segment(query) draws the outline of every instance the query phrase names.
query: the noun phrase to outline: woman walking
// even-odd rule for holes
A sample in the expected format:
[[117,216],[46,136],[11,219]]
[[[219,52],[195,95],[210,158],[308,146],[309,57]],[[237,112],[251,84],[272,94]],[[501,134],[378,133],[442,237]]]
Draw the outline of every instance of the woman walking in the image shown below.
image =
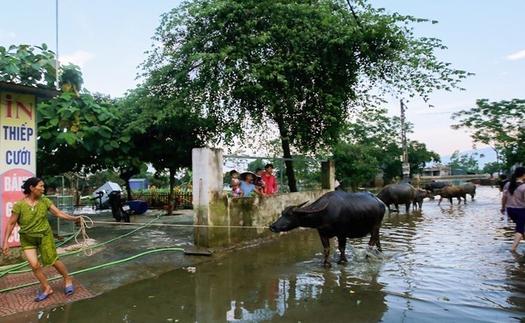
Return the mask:
[[38,295],[35,299],[36,303],[44,300],[54,292],[46,279],[38,259],[37,249],[40,254],[43,269],[52,266],[64,277],[65,294],[68,296],[74,294],[74,288],[65,266],[58,258],[58,256],[51,227],[47,218],[47,214],[48,210],[58,217],[64,219],[78,222],[81,217],[75,217],[61,211],[55,206],[49,198],[43,196],[44,190],[44,182],[37,177],[31,177],[25,181],[22,187],[25,197],[14,204],[11,216],[5,230],[2,248],[3,253],[6,257],[9,252],[9,248],[8,239],[17,223],[21,226],[19,231],[21,247],[28,262],[35,276],[44,288],[43,292]]
[[503,189],[502,206],[501,210],[502,215],[506,211],[509,218],[516,224],[515,229],[515,238],[510,250],[511,252],[515,252],[520,242],[523,238],[525,226],[525,185],[522,185],[525,179],[525,167],[517,167],[509,180],[505,185]]

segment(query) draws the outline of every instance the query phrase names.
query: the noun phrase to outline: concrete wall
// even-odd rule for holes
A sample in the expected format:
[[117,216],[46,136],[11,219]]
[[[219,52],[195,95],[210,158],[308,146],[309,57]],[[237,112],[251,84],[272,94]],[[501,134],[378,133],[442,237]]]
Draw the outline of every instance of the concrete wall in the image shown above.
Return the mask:
[[205,247],[225,247],[251,240],[268,237],[275,234],[268,230],[269,225],[279,218],[282,211],[289,205],[295,205],[308,201],[312,202],[322,195],[334,189],[335,173],[333,161],[323,162],[321,166],[322,172],[322,189],[311,191],[288,193],[265,197],[248,197],[234,198],[224,196],[222,192],[223,187],[222,170],[222,150],[206,148],[195,148],[192,153],[193,163],[194,225],[194,242],[196,246]]
[[[281,213],[287,206],[299,204],[308,201],[312,202],[330,190],[315,190],[302,192],[288,193],[265,197],[243,197],[239,198],[227,197],[223,197],[211,203],[210,208],[208,227],[206,231],[201,230],[201,238],[195,236],[195,244],[205,247],[224,247],[261,238],[266,238],[276,234],[269,231],[269,225],[279,218]],[[208,235],[203,237],[204,232]]]

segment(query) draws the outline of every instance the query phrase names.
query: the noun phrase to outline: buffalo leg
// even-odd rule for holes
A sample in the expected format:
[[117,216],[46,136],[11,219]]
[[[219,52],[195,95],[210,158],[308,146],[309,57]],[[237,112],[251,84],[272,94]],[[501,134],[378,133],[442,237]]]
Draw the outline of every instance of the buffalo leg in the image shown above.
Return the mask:
[[320,236],[322,244],[324,248],[324,266],[327,267],[331,267],[330,256],[330,241],[328,237]]
[[344,236],[338,236],[338,248],[340,252],[340,259],[338,262],[338,264],[344,264],[348,263],[345,252],[346,244],[346,237]]
[[382,250],[379,237],[379,225],[378,227],[374,227],[371,232],[371,236],[369,242],[369,246],[372,247],[375,245],[376,245],[378,251],[381,252],[382,252]]

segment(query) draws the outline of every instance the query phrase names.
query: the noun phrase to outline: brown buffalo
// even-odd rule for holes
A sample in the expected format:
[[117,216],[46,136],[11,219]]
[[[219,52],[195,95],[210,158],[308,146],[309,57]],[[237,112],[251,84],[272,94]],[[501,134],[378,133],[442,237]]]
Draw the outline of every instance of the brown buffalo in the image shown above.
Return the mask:
[[466,203],[466,194],[465,190],[461,187],[457,186],[447,186],[441,189],[436,189],[434,192],[435,195],[440,195],[440,199],[438,203],[439,206],[441,202],[444,198],[450,199],[449,200],[452,206],[453,204],[453,198],[457,198],[458,200],[458,204],[462,203],[461,202],[461,198],[463,198],[464,202],[465,205]]

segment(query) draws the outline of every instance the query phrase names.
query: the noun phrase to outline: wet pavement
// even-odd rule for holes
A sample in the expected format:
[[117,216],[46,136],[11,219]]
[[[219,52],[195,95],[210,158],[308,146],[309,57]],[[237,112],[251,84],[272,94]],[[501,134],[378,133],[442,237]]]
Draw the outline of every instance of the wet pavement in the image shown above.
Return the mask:
[[[103,211],[97,214],[86,214],[95,223],[85,231],[87,235],[83,237],[81,233],[75,238],[66,236],[64,243],[58,247],[60,258],[67,268],[72,277],[76,292],[71,296],[64,295],[64,284],[60,275],[53,267],[47,268],[44,272],[55,292],[45,300],[37,303],[33,299],[43,290],[27,266],[12,271],[10,266],[0,268],[0,273],[4,273],[0,278],[0,316],[3,322],[24,322],[24,313],[55,307],[58,305],[93,297],[133,282],[155,277],[172,270],[191,266],[210,259],[210,254],[219,251],[195,247],[193,241],[193,210],[176,210],[173,215],[167,215],[165,210],[148,210],[145,214],[132,216],[131,223],[116,223],[109,211]],[[89,248],[80,248],[85,241],[89,244]],[[3,320],[9,317],[13,320]]]

